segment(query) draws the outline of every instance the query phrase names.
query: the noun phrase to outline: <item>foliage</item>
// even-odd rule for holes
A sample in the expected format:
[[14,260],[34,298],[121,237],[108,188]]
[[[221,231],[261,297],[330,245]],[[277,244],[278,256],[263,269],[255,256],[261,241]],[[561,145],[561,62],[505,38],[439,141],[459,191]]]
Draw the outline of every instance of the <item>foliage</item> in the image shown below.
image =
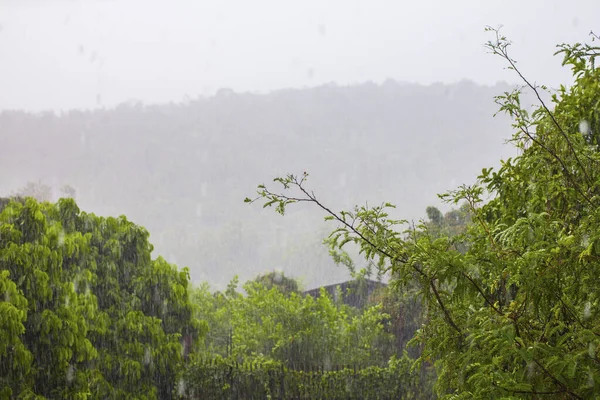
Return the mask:
[[332,365],[347,364],[368,365],[385,363],[387,359],[384,353],[384,343],[391,342],[391,337],[383,331],[386,315],[382,313],[380,306],[373,306],[361,312],[333,301],[323,289],[318,299],[294,292],[285,294],[275,287],[270,289],[259,282],[249,281],[243,287],[246,295],[235,292],[235,282],[225,294],[221,293],[210,294],[206,285],[193,291],[192,299],[198,306],[197,318],[207,321],[209,328],[204,349],[207,354],[217,354],[241,361],[249,359],[264,358],[275,360],[291,367],[314,367],[328,368]]
[[[600,49],[591,44],[561,45],[558,52],[564,56],[563,64],[571,67],[575,80],[573,87],[562,87],[553,96],[553,110],[543,101],[540,91],[546,88],[532,85],[522,74],[508,52],[510,43],[497,30],[495,40],[488,43],[488,49],[505,60],[541,104],[532,114],[521,107],[521,91],[508,92],[496,98],[501,110],[513,116],[515,132],[512,141],[521,153],[518,157],[504,161],[498,170],[484,169],[476,183],[445,194],[444,199],[455,204],[466,202],[470,219],[464,232],[453,236],[426,223],[402,230],[403,221],[392,220],[388,214],[391,204],[374,207],[357,207],[349,212],[333,213],[306,186],[307,174],[277,178],[285,191],[276,194],[264,185],[259,186],[259,197],[283,215],[288,205],[301,201],[318,205],[340,226],[332,234],[331,243],[339,248],[348,243],[356,243],[364,256],[378,265],[381,270],[391,272],[400,284],[416,289],[426,308],[427,321],[413,340],[423,345],[422,362],[435,361],[438,373],[437,390],[440,395],[452,399],[487,398],[593,398],[600,395],[600,320],[599,316],[600,272],[600,154],[597,143],[600,96],[600,71],[594,63]],[[430,210],[433,224],[438,223],[441,215]],[[292,189],[298,190],[298,195],[287,194]]]
[[198,360],[186,370],[183,378],[182,393],[186,398],[200,398],[263,399],[267,398],[288,399],[312,399],[316,398],[333,399],[429,399],[434,395],[420,391],[420,377],[411,370],[412,362],[406,357],[392,358],[386,367],[370,367],[359,369],[353,366],[340,367],[329,370],[317,369],[302,370],[290,369],[280,363],[262,359],[241,363],[222,358]]
[[76,189],[71,186],[67,184],[61,187],[60,191],[63,196],[62,197],[75,199],[76,197]]
[[4,397],[96,399],[101,398],[170,398],[183,358],[182,335],[199,336],[202,326],[191,318],[193,310],[187,294],[188,274],[186,270],[179,271],[161,259],[151,260],[147,232],[123,218],[102,218],[81,212],[72,199],[61,199],[57,204],[39,203],[32,198],[8,202],[0,212],[0,313],[0,393]]
[[40,179],[38,182],[29,182],[14,195],[17,197],[32,197],[41,202],[47,201],[51,201],[53,196],[53,191],[51,187],[43,183]]
[[469,204],[465,202],[457,208],[454,208],[444,214],[435,207],[430,206],[425,209],[428,217],[428,221],[423,222],[428,234],[432,236],[454,238],[464,233],[468,225],[471,221],[470,209]]
[[263,275],[259,275],[254,281],[260,284],[268,289],[275,287],[284,294],[299,293],[300,289],[299,285],[296,279],[286,277],[284,273],[279,271],[274,271]]

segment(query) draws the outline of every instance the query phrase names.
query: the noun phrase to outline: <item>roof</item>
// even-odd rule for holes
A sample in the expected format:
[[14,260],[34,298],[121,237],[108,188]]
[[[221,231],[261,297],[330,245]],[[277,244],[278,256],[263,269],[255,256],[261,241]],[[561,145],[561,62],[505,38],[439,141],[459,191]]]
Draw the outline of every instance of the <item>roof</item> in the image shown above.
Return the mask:
[[376,289],[387,287],[387,284],[383,282],[366,279],[362,279],[358,280],[352,280],[340,283],[320,287],[305,291],[302,293],[318,298],[323,288],[326,291],[330,297],[337,301],[338,301],[337,296],[339,292],[337,290],[338,286],[343,297],[341,301],[345,304],[355,307],[361,308],[366,306],[372,294]]

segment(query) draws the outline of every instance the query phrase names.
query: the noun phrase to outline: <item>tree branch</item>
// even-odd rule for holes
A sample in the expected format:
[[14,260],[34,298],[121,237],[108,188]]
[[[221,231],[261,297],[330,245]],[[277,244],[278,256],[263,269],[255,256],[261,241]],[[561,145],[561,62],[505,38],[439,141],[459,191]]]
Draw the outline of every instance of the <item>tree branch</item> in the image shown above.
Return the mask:
[[538,360],[534,359],[535,364],[538,365],[547,376],[566,393],[572,396],[573,398],[578,399],[582,399],[582,397],[571,391],[560,381],[539,362]]
[[461,335],[462,335],[462,331],[456,324],[452,318],[449,312],[442,301],[433,279],[430,279],[429,282],[430,282],[430,286],[438,303],[444,314],[447,323]]
[[586,170],[580,160],[567,134],[557,120],[553,113],[549,109],[543,100],[536,86],[530,83],[529,81],[521,72],[517,67],[515,62],[508,54],[507,48],[510,43],[500,36],[499,31],[500,30],[489,28],[495,31],[496,37],[496,45],[490,44],[490,47],[494,53],[504,58],[510,65],[511,69],[515,71],[527,86],[533,91],[542,107],[545,111],[566,141],[569,149],[584,175],[590,186],[592,182]]
[[[389,259],[393,263],[397,261],[408,263],[408,258],[404,255],[394,256],[389,252],[374,243],[366,237],[354,227],[354,222],[351,224],[320,202],[312,191],[309,193],[302,185],[305,179],[305,177],[300,181],[295,177],[291,177],[289,182],[299,188],[306,198],[300,198],[287,196],[280,194],[274,194],[267,189],[263,188],[264,195],[274,198],[280,198],[284,200],[297,202],[301,201],[312,202],[348,229],[378,253]],[[452,328],[462,335],[462,331],[451,317],[450,313],[442,300],[438,290],[434,283],[434,279],[427,275],[423,270],[413,263],[409,263],[410,267],[418,273],[428,281],[438,304],[444,314],[446,320]],[[284,186],[284,188],[288,188],[287,184],[279,180]]]

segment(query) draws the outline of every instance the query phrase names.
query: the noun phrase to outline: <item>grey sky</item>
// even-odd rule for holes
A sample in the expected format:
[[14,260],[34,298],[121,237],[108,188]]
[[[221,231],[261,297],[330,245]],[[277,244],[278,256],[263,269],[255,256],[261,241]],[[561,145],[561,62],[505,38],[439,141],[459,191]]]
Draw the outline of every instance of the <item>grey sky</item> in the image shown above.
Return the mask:
[[68,1],[64,0],[0,0],[0,109],[11,108],[34,110],[112,106],[135,98],[147,103],[177,101],[212,94],[222,86],[239,91],[265,91],[289,87],[313,86],[329,82],[348,84],[370,81],[381,82],[387,78],[427,84],[437,81],[452,82],[467,78],[479,83],[492,84],[500,80],[515,81],[514,77],[502,69],[503,63],[485,52],[482,44],[491,37],[483,31],[485,25],[504,25],[504,33],[515,42],[513,53],[526,73],[541,83],[556,85],[568,79],[569,73],[561,70],[560,60],[552,56],[556,43],[587,40],[590,29],[599,30],[600,1],[454,0],[393,1],[311,0],[296,1],[270,0],[235,1],[169,0]]

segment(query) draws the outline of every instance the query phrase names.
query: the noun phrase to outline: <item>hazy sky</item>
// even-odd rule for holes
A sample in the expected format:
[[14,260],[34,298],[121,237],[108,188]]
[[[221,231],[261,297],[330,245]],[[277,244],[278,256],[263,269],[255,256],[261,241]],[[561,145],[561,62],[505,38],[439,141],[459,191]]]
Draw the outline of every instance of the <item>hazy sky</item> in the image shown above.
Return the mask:
[[367,81],[381,82],[387,78],[428,84],[437,81],[452,82],[467,78],[479,83],[494,84],[498,80],[516,81],[503,67],[502,61],[486,53],[482,44],[492,37],[484,32],[484,25],[504,25],[503,32],[514,41],[513,52],[524,72],[540,83],[559,85],[570,75],[560,67],[560,60],[552,55],[556,43],[588,40],[589,30],[600,31],[600,0],[565,1],[531,0],[462,1],[454,0],[389,1],[317,0],[288,1],[282,0],[116,0],[112,1],[36,0],[0,0],[0,109],[13,108],[29,110],[110,107],[133,98],[148,103],[176,101],[212,94],[223,86],[238,91],[267,91],[279,88],[313,86],[331,82],[345,85]]

